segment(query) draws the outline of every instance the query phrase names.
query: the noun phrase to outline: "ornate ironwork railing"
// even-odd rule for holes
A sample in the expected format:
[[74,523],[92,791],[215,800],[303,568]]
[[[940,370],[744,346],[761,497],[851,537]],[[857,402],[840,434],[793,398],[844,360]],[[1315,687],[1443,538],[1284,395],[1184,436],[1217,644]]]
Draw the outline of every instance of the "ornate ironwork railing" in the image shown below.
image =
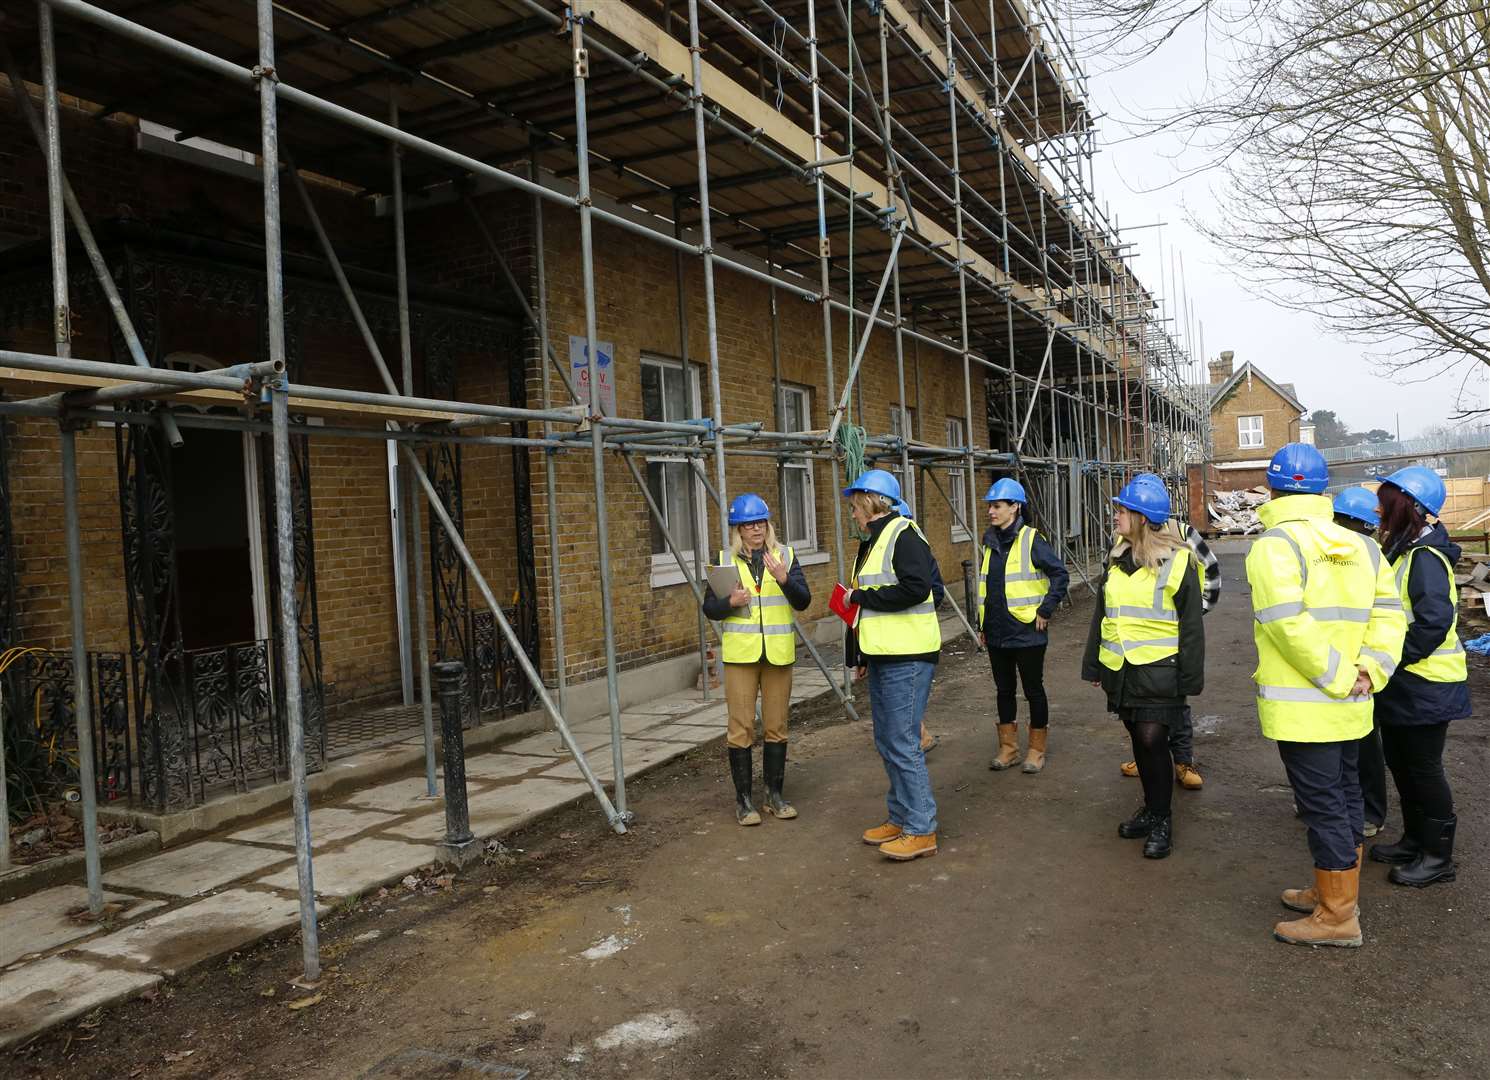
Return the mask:
[[[483,715],[495,712],[501,718],[511,712],[524,712],[534,707],[537,699],[536,692],[521,670],[515,654],[497,628],[494,615],[488,610],[480,610],[473,615],[475,668],[475,695],[477,709]],[[504,614],[526,644],[525,624],[530,621],[517,609],[504,607]],[[535,643],[529,646],[530,655],[536,655],[536,620],[532,620]]]
[[241,791],[254,779],[282,777],[287,757],[285,733],[273,700],[269,641],[265,639],[191,651],[186,652],[192,718],[191,740],[197,798],[204,799],[209,789],[229,784]]
[[[51,797],[78,783],[78,750],[74,669],[71,651],[37,651],[25,655],[5,673],[5,709],[11,715],[11,732],[25,732],[27,746],[9,748],[13,755],[29,754],[33,764],[26,772],[46,788],[36,794]],[[95,748],[97,795],[103,803],[128,797],[134,789],[124,653],[91,651],[88,655],[91,729]]]

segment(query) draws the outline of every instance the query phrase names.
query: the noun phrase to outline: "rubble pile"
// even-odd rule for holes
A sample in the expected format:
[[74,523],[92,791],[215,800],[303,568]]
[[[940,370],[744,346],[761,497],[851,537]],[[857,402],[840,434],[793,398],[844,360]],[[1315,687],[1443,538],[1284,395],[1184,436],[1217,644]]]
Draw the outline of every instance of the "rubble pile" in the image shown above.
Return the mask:
[[1214,532],[1223,534],[1246,535],[1262,531],[1263,526],[1255,509],[1269,499],[1269,493],[1266,487],[1258,486],[1249,489],[1213,492],[1207,506],[1211,527]]
[[1462,615],[1477,617],[1477,622],[1484,622],[1490,615],[1490,554],[1467,552],[1460,555],[1455,568],[1455,583],[1458,591]]

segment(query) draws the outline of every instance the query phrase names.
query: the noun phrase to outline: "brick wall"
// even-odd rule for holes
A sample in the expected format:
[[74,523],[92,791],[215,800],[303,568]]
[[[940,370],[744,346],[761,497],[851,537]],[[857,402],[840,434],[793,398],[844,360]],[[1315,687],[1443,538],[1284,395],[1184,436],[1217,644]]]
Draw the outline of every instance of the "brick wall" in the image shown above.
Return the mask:
[[[324,670],[332,705],[393,692],[398,676],[385,448],[377,441],[312,439],[311,474]],[[64,131],[64,161],[92,221],[124,216],[219,239],[261,243],[258,185],[134,152],[128,119],[96,122],[70,110]],[[687,357],[698,366],[704,415],[711,414],[702,269],[695,260],[684,266],[689,342],[679,343],[674,253],[602,226],[595,231],[599,333],[615,345],[619,412],[641,416],[640,356]],[[596,499],[588,449],[555,454],[557,521],[546,520],[543,453],[529,453],[543,661],[547,674],[555,670],[550,603],[555,586],[563,589],[568,670],[573,679],[597,676],[604,667],[594,531]],[[623,462],[609,453],[604,467],[619,661],[631,668],[696,649],[697,609],[685,584],[654,587],[647,506]],[[56,425],[27,419],[12,426],[12,514],[20,556],[20,616],[23,639],[56,648],[67,642]],[[78,435],[90,648],[123,649],[128,639],[113,430],[96,428]],[[724,421],[774,423],[767,287],[720,268],[716,280]],[[463,450],[466,539],[500,601],[515,595],[518,563],[512,450],[474,445]],[[509,288],[463,207],[450,205],[411,214],[407,236],[414,285],[455,289],[507,307]],[[11,240],[44,236],[45,190],[42,162],[6,100],[0,100],[0,227]],[[248,317],[178,305],[162,312],[162,352],[193,351],[227,364],[257,358],[257,334]],[[567,363],[569,335],[584,333],[577,218],[550,209],[545,239],[552,342]],[[828,425],[820,309],[783,292],[779,297],[782,381],[811,388],[812,428]],[[535,335],[522,331],[496,354],[468,349],[456,352],[457,394],[464,399],[510,403],[507,363],[524,365],[528,405],[539,405],[543,377]],[[302,339],[306,382],[364,389],[382,389],[351,325],[334,318],[307,326]],[[316,200],[339,252],[354,265],[391,270],[391,225],[357,199],[317,189]],[[924,439],[942,442],[947,418],[964,414],[961,367],[946,353],[920,348],[920,400],[913,386],[917,349],[907,342],[907,389]],[[890,429],[889,408],[897,399],[893,338],[878,327],[867,351],[852,421],[876,433]],[[477,201],[519,279],[537,297],[528,200],[493,194]],[[807,617],[825,616],[827,596],[836,577],[832,504],[842,483],[826,462],[813,465],[818,558],[806,569],[815,597]],[[940,496],[923,484],[919,518],[954,589],[970,545],[952,543],[950,514]],[[755,489],[778,507],[776,467],[769,459],[729,458],[726,496]],[[75,356],[109,358],[109,325],[102,309],[76,312]],[[284,203],[286,250],[316,254],[314,238],[294,198]],[[29,351],[50,351],[44,324],[6,330],[5,343]],[[839,380],[850,366],[848,326],[840,315],[832,328]],[[983,387],[974,384],[972,441],[985,446]],[[547,557],[550,527],[559,531],[561,568],[556,581]],[[718,542],[717,515],[711,514],[705,534],[710,555]],[[397,340],[381,341],[386,360],[397,369]],[[561,382],[548,374],[556,405],[568,400]],[[856,542],[847,539],[843,556],[851,567]]]

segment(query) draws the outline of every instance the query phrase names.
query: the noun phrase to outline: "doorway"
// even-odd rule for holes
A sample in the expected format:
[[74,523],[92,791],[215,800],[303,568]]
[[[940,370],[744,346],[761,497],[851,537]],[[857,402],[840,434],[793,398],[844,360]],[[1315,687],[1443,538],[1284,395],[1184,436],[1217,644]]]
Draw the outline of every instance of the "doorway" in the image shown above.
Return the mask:
[[187,651],[216,648],[263,637],[259,591],[257,496],[249,438],[240,432],[195,428],[189,431],[187,446],[173,459],[171,476],[182,644]]

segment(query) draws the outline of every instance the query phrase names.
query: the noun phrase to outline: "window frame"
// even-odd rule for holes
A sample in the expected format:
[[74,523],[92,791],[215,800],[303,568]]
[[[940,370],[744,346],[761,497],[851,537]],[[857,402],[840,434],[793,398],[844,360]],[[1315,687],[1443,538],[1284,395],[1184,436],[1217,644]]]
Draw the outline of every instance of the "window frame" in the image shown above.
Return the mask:
[[[1250,449],[1260,449],[1266,445],[1264,417],[1258,413],[1250,415],[1238,415],[1237,420],[1237,443],[1239,448]],[[1249,422],[1255,421],[1255,431]],[[1251,437],[1255,435],[1255,442]]]
[[[946,473],[950,500],[958,513],[949,512],[950,522],[950,537],[954,543],[965,543],[972,539],[971,533],[957,523],[957,513],[971,526],[972,514],[967,502],[966,474],[963,468],[949,468]],[[945,425],[946,447],[967,446],[964,417],[947,416]]]
[[[699,365],[663,355],[644,353],[641,357],[641,370],[650,367],[683,372],[686,380],[685,391],[691,416],[682,418],[660,418],[674,420],[703,418],[702,379]],[[670,550],[651,553],[650,569],[651,587],[658,588],[686,583],[686,578]],[[708,533],[706,494],[697,472],[689,467],[693,487],[694,537],[706,540]],[[689,458],[683,455],[653,454],[644,458],[647,464],[689,464]],[[697,554],[692,547],[683,550],[681,554],[687,563],[696,564]],[[659,507],[665,515],[667,511],[666,487]],[[705,563],[713,561],[714,551],[706,549]],[[648,514],[649,535],[652,521]]]
[[[779,541],[793,548],[793,553],[799,557],[816,553],[818,549],[815,484],[815,464],[812,459],[806,457],[798,459],[785,459],[781,461],[783,479],[781,496],[783,505],[777,519],[784,522],[786,518],[785,470],[790,469],[801,473],[803,478],[803,497],[802,518],[806,536],[798,538],[785,536],[784,529],[778,534]],[[780,383],[778,389],[778,404],[783,420],[783,430],[810,430],[812,415],[812,387],[798,384]],[[796,395],[801,402],[800,414],[804,427],[793,429],[786,421],[788,395]]]
[[[889,407],[889,435],[909,441],[915,438],[917,411],[915,407],[908,407],[893,402]],[[884,467],[896,477],[901,486],[903,495],[906,490],[906,479],[898,455]],[[912,514],[917,513],[917,508],[911,504]],[[911,501],[907,499],[908,506]]]

